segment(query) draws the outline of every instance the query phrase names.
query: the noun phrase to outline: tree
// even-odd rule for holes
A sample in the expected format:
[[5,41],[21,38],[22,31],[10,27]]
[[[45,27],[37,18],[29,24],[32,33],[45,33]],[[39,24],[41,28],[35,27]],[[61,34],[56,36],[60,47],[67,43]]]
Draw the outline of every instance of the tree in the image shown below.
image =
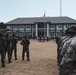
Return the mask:
[[6,25],[2,22],[0,22],[0,29],[6,29]]

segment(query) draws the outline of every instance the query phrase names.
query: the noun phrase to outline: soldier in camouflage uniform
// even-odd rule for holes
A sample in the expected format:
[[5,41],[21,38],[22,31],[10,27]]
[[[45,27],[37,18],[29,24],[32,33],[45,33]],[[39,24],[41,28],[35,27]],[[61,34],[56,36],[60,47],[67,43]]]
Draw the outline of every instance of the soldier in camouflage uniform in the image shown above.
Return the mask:
[[22,60],[24,60],[25,52],[26,52],[27,61],[31,60],[29,58],[29,46],[30,42],[28,38],[26,37],[28,36],[24,36],[21,43],[19,44],[23,45],[22,58]]
[[15,60],[19,60],[17,58],[17,39],[15,35],[16,34],[13,34],[10,41],[11,43],[11,47],[10,45],[11,51],[11,60],[12,58],[13,51],[14,49],[14,54]]
[[58,44],[57,53],[57,60],[59,66],[60,64],[60,58],[61,48],[61,44],[63,40],[67,38],[68,37],[63,34],[61,34],[57,36],[56,40],[57,46]]
[[5,67],[5,54],[4,47],[5,41],[2,35],[2,33],[0,33],[0,49],[1,59],[2,67]]
[[6,33],[5,38],[5,47],[4,45],[5,51],[5,57],[7,52],[8,55],[8,63],[11,63],[11,55],[10,44],[10,40],[9,35],[10,34]]
[[60,52],[59,55],[60,53],[59,60],[59,65],[60,65],[62,57],[62,53],[61,55],[62,51],[62,50],[64,43],[68,41],[71,37],[71,35],[70,37],[71,33],[67,31],[70,29],[68,29],[65,31],[65,35],[61,38],[61,42],[59,48]]
[[75,37],[76,33],[76,27],[70,27],[72,28],[68,30],[71,32],[71,35],[73,37],[66,42],[65,43],[63,46],[62,55],[63,53],[63,55],[60,66],[60,75],[76,75],[76,35]]

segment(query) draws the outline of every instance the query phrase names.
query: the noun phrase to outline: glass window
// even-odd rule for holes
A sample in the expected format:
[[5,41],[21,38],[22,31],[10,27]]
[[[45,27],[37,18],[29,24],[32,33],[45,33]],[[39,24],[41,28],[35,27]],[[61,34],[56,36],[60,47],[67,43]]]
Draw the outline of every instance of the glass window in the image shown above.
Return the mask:
[[56,30],[62,30],[62,25],[56,25]]
[[76,26],[76,24],[71,24],[71,26]]
[[7,26],[7,29],[12,29],[12,26]]
[[31,30],[26,30],[26,32],[31,32]]
[[13,30],[18,30],[18,26],[13,26]]
[[60,28],[62,28],[62,25],[57,26]]
[[32,28],[36,28],[35,25],[32,25]]
[[30,28],[26,28],[27,31],[32,29]]
[[62,25],[56,25],[57,28],[62,28]]
[[25,27],[21,25],[20,27],[19,25],[19,30],[24,30],[25,28]]
[[24,26],[19,26],[19,28],[24,28]]
[[64,30],[65,30],[70,27],[70,24],[64,24]]
[[49,25],[50,28],[55,28],[55,25]]
[[26,31],[31,31],[31,25],[26,25]]
[[18,26],[13,26],[13,28],[18,28]]
[[26,25],[26,28],[31,28],[31,25]]

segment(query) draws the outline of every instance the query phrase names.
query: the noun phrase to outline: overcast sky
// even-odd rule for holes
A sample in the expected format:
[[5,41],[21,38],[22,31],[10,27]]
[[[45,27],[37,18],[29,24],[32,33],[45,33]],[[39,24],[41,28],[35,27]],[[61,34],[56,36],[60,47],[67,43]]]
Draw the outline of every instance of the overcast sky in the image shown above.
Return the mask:
[[[55,17],[61,16],[60,15],[60,0],[0,0],[0,22],[4,22],[4,23],[12,20],[17,18],[24,17],[42,17],[44,14],[44,10],[46,12],[46,16]],[[62,0],[62,16],[67,16],[72,18],[76,20],[76,0]]]

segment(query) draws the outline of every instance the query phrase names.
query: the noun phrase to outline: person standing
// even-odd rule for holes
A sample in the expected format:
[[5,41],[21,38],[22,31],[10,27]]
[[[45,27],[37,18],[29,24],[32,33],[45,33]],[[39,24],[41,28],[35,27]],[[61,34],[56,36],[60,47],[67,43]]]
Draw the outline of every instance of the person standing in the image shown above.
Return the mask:
[[62,59],[60,65],[60,75],[76,75],[76,27],[72,26],[73,27],[70,27],[68,31],[70,32],[70,34],[71,38],[66,42],[64,43],[61,54],[62,55]]
[[12,58],[13,51],[14,49],[14,54],[15,60],[18,60],[17,55],[17,39],[15,35],[16,34],[13,34],[10,41],[11,43],[11,47],[10,45],[11,51],[11,60]]
[[6,52],[8,55],[8,63],[11,63],[11,55],[10,44],[10,40],[9,35],[10,34],[6,33],[5,38],[5,47],[4,45],[5,51],[5,58],[6,56]]
[[27,61],[31,60],[29,58],[29,46],[30,42],[27,36],[24,36],[21,43],[19,44],[23,45],[22,58],[22,60],[24,60],[25,52],[26,52]]

